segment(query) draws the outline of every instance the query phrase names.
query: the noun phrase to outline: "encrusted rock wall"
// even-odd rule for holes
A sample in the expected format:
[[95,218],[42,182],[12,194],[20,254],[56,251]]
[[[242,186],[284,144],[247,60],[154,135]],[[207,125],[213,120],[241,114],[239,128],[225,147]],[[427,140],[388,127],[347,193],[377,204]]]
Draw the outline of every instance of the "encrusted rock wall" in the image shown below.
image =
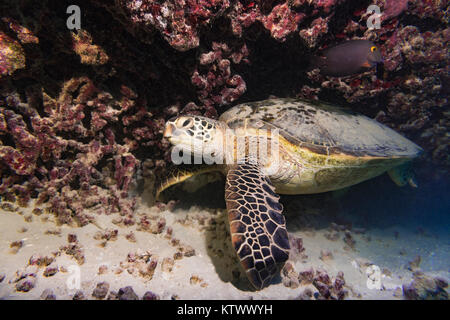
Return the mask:
[[[10,0],[0,3],[0,193],[3,199],[15,199],[25,205],[32,196],[56,213],[61,222],[85,224],[92,220],[92,213],[120,212],[129,224],[135,224],[133,214],[136,199],[129,196],[130,185],[135,183],[136,178],[163,175],[169,159],[167,142],[161,139],[165,120],[180,113],[200,114],[215,118],[234,103],[276,96],[304,97],[345,104],[394,128],[413,140],[426,150],[422,164],[433,164],[433,170],[422,174],[428,178],[447,176],[450,167],[448,130],[450,115],[448,107],[449,81],[448,51],[450,34],[447,1],[395,0],[375,0],[383,12],[381,29],[368,31],[366,10],[372,1],[329,0],[253,1],[211,0],[180,0],[162,1],[140,0],[43,1]],[[385,60],[385,69],[377,78],[374,71],[341,79],[322,76],[308,69],[308,59],[320,49],[352,38],[365,38],[378,42]],[[71,31],[66,28],[66,7],[75,3],[81,7],[81,30]]]

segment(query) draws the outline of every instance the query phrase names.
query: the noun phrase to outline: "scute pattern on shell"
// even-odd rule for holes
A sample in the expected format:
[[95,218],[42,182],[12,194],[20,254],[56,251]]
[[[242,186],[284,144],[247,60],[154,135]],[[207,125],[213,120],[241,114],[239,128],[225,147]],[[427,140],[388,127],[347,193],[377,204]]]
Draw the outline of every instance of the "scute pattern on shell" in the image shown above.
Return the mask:
[[414,158],[421,153],[422,149],[390,128],[368,117],[334,106],[322,102],[299,99],[289,99],[270,99],[262,101],[237,105],[226,112],[219,118],[232,129],[241,127],[245,125],[261,129],[278,128],[282,136],[295,145],[307,147],[320,154],[332,154],[341,153],[353,156],[396,157]]

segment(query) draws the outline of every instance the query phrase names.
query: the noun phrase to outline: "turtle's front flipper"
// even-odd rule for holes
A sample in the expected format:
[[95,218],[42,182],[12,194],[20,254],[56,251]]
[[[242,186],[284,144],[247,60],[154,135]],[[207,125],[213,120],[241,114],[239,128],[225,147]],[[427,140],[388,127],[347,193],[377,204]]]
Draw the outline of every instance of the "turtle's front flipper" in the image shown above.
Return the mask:
[[417,183],[415,179],[415,176],[414,171],[412,166],[412,162],[409,161],[388,171],[388,173],[392,180],[399,186],[404,186],[409,183],[409,185],[413,187],[417,187]]
[[256,289],[261,289],[268,285],[273,277],[281,268],[289,256],[289,241],[284,218],[282,214],[283,207],[279,202],[279,196],[274,192],[274,188],[267,177],[262,174],[259,166],[245,163],[235,165],[228,171],[225,196],[229,219],[232,243],[251,283]]
[[172,169],[167,175],[160,183],[156,191],[155,199],[159,201],[161,197],[160,196],[163,191],[167,189],[176,184],[181,183],[190,178],[197,175],[210,172],[223,172],[222,166],[216,165],[199,165],[193,166],[185,165],[181,165]]

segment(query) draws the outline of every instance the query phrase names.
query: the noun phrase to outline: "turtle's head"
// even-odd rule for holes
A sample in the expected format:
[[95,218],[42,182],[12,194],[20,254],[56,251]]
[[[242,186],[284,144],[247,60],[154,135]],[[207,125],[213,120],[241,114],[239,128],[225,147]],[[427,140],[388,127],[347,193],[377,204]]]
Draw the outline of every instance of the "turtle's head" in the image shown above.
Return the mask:
[[191,151],[192,153],[197,154],[201,153],[206,149],[215,149],[215,147],[221,145],[224,130],[226,126],[225,124],[219,121],[200,116],[180,116],[168,120],[165,127],[164,136],[174,145],[182,149]]

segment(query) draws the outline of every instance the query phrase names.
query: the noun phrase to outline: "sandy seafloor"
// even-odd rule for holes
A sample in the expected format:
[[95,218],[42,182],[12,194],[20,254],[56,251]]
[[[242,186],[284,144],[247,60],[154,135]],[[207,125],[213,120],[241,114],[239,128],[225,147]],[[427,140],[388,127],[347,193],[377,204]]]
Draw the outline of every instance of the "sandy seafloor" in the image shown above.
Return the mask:
[[[91,295],[99,282],[109,283],[109,294],[130,285],[140,299],[148,290],[165,299],[296,299],[307,288],[317,291],[311,284],[302,284],[298,287],[285,285],[281,276],[275,278],[272,285],[260,291],[253,291],[242,274],[231,247],[227,231],[222,182],[215,182],[193,193],[183,194],[183,186],[175,191],[179,200],[174,209],[161,211],[141,201],[137,210],[137,221],[145,215],[154,226],[164,217],[166,224],[159,229],[139,230],[139,225],[125,226],[112,222],[120,215],[98,216],[96,225],[90,224],[84,227],[57,226],[51,213],[32,214],[33,205],[13,211],[0,210],[0,277],[5,276],[0,285],[0,299],[40,299],[44,290],[51,289],[56,299],[71,299],[77,290],[75,278],[79,269],[79,288],[87,299],[96,299]],[[411,283],[414,271],[420,270],[427,276],[450,280],[449,198],[447,188],[440,185],[428,184],[416,189],[396,187],[387,177],[383,176],[341,192],[311,196],[283,196],[280,201],[284,204],[288,230],[291,236],[301,238],[305,249],[302,253],[292,252],[289,260],[297,273],[311,268],[325,270],[332,279],[342,270],[346,283],[347,299],[404,299],[401,289],[403,284]],[[85,261],[80,266],[73,257],[59,248],[68,245],[68,234],[76,234]],[[58,267],[54,275],[44,276],[46,266],[29,266],[29,260],[33,255],[54,257],[54,261],[47,267]],[[380,268],[380,285],[369,286],[366,270],[371,264]],[[18,292],[16,287],[21,275],[30,274],[34,287],[27,292]],[[118,230],[117,236],[108,240],[100,239],[99,231],[104,233],[111,230]],[[344,240],[345,228],[355,242],[353,249]],[[15,252],[10,243],[21,240],[23,246]],[[137,262],[126,263],[128,253],[135,253]],[[320,258],[322,250],[332,252],[332,258]],[[157,263],[153,271],[146,268],[152,261]],[[133,231],[135,242],[125,236]],[[420,255],[420,263],[410,264],[416,257]],[[335,234],[336,240],[330,240],[330,234]],[[170,236],[167,231],[169,227],[173,230]]]

